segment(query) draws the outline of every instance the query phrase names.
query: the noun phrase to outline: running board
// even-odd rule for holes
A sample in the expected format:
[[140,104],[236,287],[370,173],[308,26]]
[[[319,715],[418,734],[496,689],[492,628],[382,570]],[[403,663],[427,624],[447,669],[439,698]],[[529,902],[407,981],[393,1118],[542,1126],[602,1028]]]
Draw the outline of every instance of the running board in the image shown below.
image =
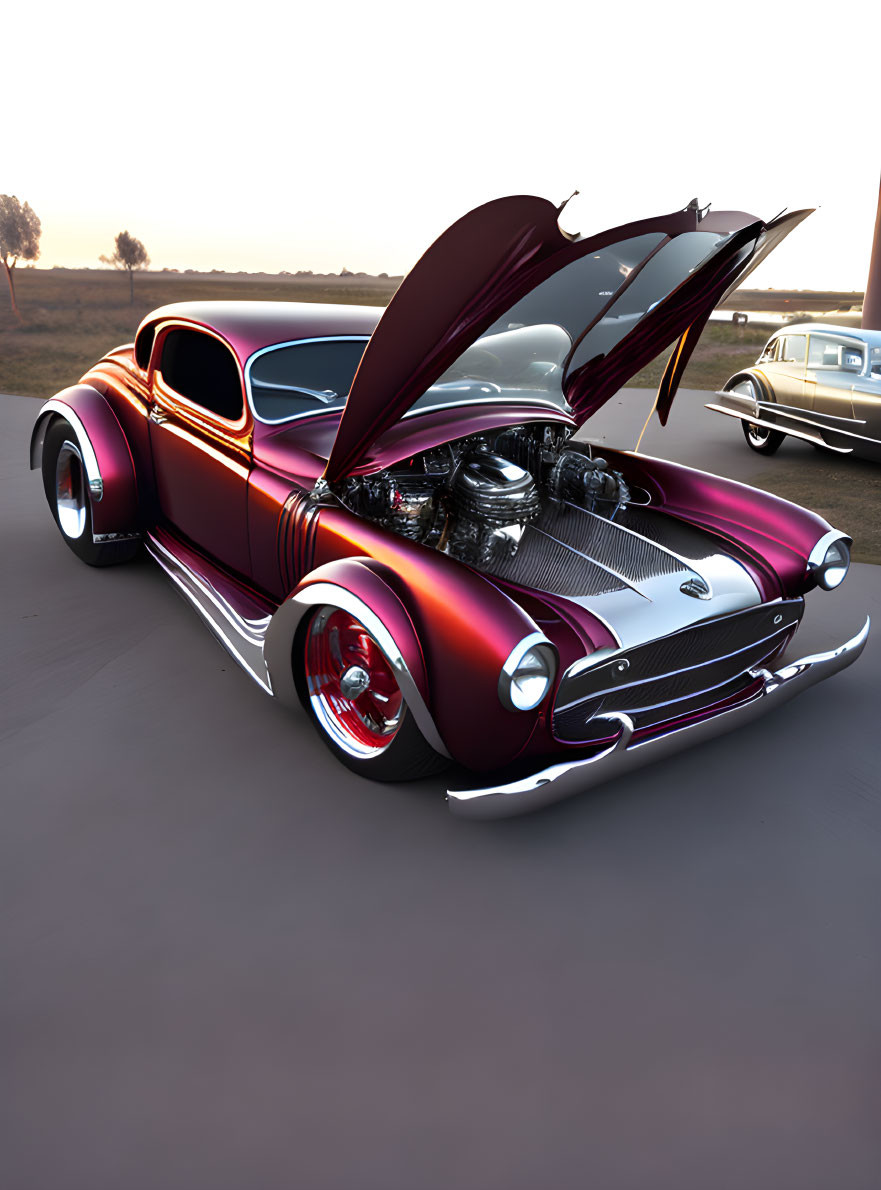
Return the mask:
[[275,607],[257,595],[247,591],[192,549],[161,529],[146,535],[145,544],[148,551],[206,623],[213,633],[234,659],[263,690],[271,696],[274,692],[264,657],[264,641]]

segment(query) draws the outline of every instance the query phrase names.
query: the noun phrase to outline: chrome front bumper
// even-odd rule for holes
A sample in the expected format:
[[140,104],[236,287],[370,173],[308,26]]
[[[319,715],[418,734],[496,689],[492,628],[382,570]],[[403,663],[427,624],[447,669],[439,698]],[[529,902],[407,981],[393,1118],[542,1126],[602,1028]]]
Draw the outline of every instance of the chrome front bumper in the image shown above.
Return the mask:
[[448,791],[448,804],[453,814],[474,818],[492,818],[510,816],[536,809],[581,792],[597,784],[688,747],[725,733],[762,715],[773,706],[787,701],[802,691],[852,664],[861,654],[869,634],[870,622],[868,617],[860,632],[834,650],[804,657],[773,672],[763,669],[753,671],[765,684],[750,701],[696,723],[632,744],[633,724],[626,714],[610,714],[605,717],[620,724],[620,734],[611,746],[592,758],[554,764],[526,778],[507,784],[480,788]]

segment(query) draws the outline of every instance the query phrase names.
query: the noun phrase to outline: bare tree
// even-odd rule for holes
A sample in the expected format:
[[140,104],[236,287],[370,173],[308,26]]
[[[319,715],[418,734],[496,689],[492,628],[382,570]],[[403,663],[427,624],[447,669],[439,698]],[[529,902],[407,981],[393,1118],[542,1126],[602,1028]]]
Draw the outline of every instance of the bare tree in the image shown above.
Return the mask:
[[133,271],[149,266],[150,261],[143,243],[131,235],[126,229],[116,237],[114,253],[109,257],[103,255],[98,258],[104,263],[128,272],[130,283],[130,301],[133,305]]
[[41,233],[41,222],[27,202],[22,205],[15,196],[0,195],[0,253],[6,273],[10,293],[11,307],[14,314],[21,322],[21,317],[16,304],[13,271],[18,260],[35,261],[40,255],[39,241]]

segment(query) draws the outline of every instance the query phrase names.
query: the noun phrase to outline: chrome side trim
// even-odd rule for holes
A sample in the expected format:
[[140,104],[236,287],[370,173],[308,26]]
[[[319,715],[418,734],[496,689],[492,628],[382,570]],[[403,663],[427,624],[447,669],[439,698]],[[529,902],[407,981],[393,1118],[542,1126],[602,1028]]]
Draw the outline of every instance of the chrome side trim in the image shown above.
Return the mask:
[[755,676],[763,681],[762,687],[750,701],[700,721],[636,743],[631,743],[632,721],[624,714],[607,714],[605,718],[621,722],[621,732],[612,745],[594,757],[555,764],[518,781],[481,788],[447,791],[449,808],[457,815],[475,818],[504,817],[539,808],[580,792],[611,778],[672,754],[684,748],[725,733],[762,715],[773,705],[787,701],[812,685],[846,668],[861,655],[868,637],[871,622],[868,616],[862,629],[852,638],[831,651],[806,656],[773,672],[758,669]]
[[[853,453],[853,447],[841,447],[828,445],[819,435],[792,429],[785,425],[755,417],[746,411],[742,412],[714,403],[706,403],[705,408],[766,428],[779,431],[788,435],[821,445],[834,452],[844,454]],[[838,433],[848,433],[845,431],[834,431]],[[848,435],[852,437],[860,437],[857,435]]]
[[93,541],[96,543],[119,542],[141,540],[143,535],[138,532],[136,533],[111,533],[97,534],[93,533]]
[[264,659],[264,641],[271,617],[248,619],[240,615],[212,584],[195,573],[181,560],[154,538],[151,534],[147,534],[145,547],[196,610],[231,655],[265,692],[272,695],[273,687]]
[[266,634],[263,653],[267,670],[275,695],[290,705],[301,706],[294,683],[291,648],[298,625],[311,608],[325,604],[336,606],[348,612],[362,623],[373,636],[393,670],[405,700],[419,729],[432,748],[444,757],[451,757],[401,652],[388,629],[373,610],[349,590],[333,582],[315,582],[287,599],[270,620]]
[[[836,415],[828,414],[818,411],[810,410],[811,417],[805,416],[805,410],[800,407],[794,407],[774,402],[760,400],[756,403],[758,408],[773,411],[779,411],[796,420],[804,421],[822,426],[825,421],[845,422],[852,425],[865,425],[866,421],[862,419],[840,417]],[[834,430],[834,425],[826,428]]]
[[[77,439],[87,477],[90,495],[98,503],[103,497],[104,485],[96,454],[83,424],[73,409],[53,398],[46,402],[41,408],[38,415],[37,426],[51,413],[56,413],[69,423]],[[31,469],[36,469],[41,460],[43,438],[38,436],[36,426],[32,440]],[[35,459],[37,446],[39,446],[40,457]]]

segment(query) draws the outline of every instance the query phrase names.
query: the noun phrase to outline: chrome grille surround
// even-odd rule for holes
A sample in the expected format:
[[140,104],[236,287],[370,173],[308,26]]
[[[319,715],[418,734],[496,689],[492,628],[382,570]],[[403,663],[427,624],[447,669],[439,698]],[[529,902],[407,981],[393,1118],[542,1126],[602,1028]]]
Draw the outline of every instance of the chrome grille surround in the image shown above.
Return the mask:
[[589,657],[571,666],[559,683],[552,719],[553,736],[561,742],[582,744],[606,738],[609,724],[593,716],[626,713],[637,731],[651,727],[718,702],[746,687],[755,677],[750,672],[778,651],[798,626],[804,609],[804,600],[799,598],[769,603],[694,624],[662,638],[628,649],[603,654],[603,660],[591,666]]

